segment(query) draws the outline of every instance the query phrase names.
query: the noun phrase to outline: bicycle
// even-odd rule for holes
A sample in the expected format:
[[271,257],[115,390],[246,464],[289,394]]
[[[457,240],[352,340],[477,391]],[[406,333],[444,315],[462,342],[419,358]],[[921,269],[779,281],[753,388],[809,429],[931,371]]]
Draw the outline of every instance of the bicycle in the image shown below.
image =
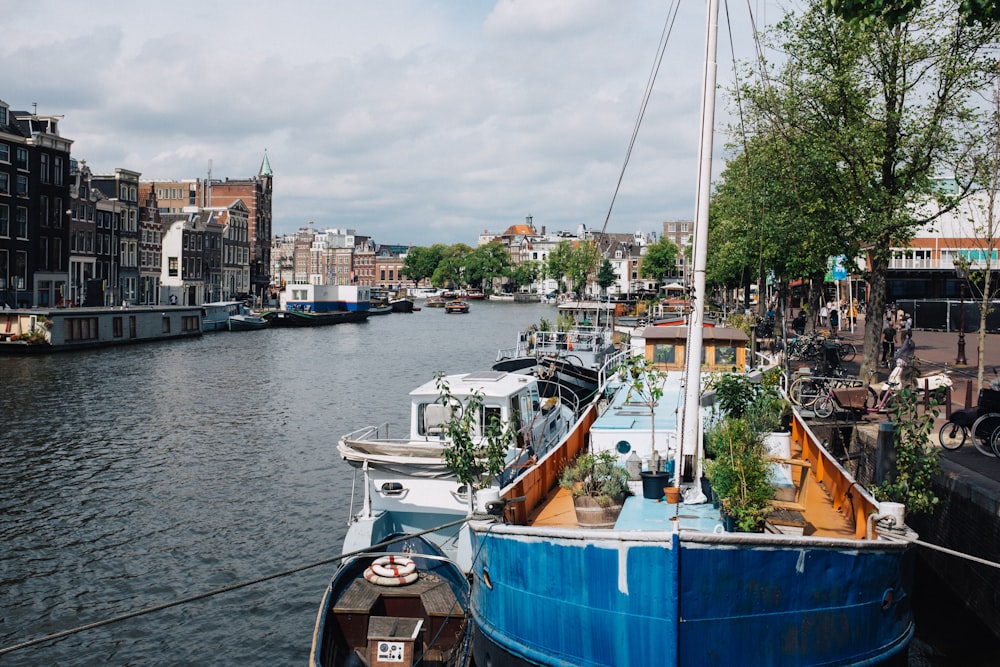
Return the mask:
[[944,449],[954,451],[962,447],[971,436],[973,446],[982,454],[993,457],[1000,457],[1000,370],[994,367],[995,378],[991,383],[991,388],[984,388],[980,390],[976,406],[953,412],[950,418],[939,430],[939,442]]
[[869,382],[863,385],[864,391],[863,399],[852,395],[849,404],[845,404],[835,391],[839,389],[862,389],[862,384],[860,380],[855,379],[853,383],[844,383],[839,387],[832,383],[826,394],[816,399],[813,405],[813,411],[816,416],[824,419],[831,416],[837,407],[859,411],[865,414],[873,412],[888,412],[894,403],[894,399],[900,385],[897,377],[895,383],[891,375],[881,395],[871,386],[871,377],[876,373],[872,370],[869,374]]

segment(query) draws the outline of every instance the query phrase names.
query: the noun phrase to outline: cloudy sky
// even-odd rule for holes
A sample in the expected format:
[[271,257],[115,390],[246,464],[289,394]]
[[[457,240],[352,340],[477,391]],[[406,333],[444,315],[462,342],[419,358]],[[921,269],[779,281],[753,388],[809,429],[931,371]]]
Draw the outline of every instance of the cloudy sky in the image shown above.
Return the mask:
[[[482,230],[500,231],[529,217],[550,231],[601,228],[608,211],[671,4],[664,0],[408,0],[307,2],[298,0],[178,0],[168,3],[39,0],[29,3],[0,0],[6,34],[1,46],[0,97],[14,109],[63,116],[60,133],[73,141],[73,155],[101,174],[122,166],[158,180],[206,177],[244,178],[256,175],[266,149],[275,177],[274,232],[286,234],[306,225],[350,228],[386,244],[474,243]],[[705,17],[704,3],[690,3],[680,7],[659,77],[607,230],[611,232],[659,231],[663,220],[693,217],[697,134]],[[736,47],[730,50],[725,14],[720,21],[719,80],[725,86],[732,78],[732,50],[743,60],[753,55],[746,7],[732,10]],[[716,137],[717,157],[726,139]]]

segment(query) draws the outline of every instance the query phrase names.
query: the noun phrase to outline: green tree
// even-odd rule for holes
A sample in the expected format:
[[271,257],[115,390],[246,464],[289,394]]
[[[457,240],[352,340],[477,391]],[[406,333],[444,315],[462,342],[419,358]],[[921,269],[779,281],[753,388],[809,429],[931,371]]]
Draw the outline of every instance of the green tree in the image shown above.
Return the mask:
[[466,259],[472,254],[473,249],[466,244],[458,243],[447,247],[443,250],[441,258],[431,277],[432,284],[438,287],[454,288],[468,283],[465,278]]
[[573,247],[571,242],[565,240],[559,242],[550,252],[547,259],[547,263],[545,268],[547,276],[556,280],[560,285],[560,291],[565,291],[566,277],[569,272]]
[[676,272],[676,261],[679,251],[676,245],[668,237],[662,237],[655,242],[646,247],[646,251],[642,256],[640,267],[640,276],[663,282],[666,277]]
[[[995,75],[995,61],[987,56],[986,47],[997,40],[997,28],[965,25],[953,9],[937,4],[921,5],[896,26],[874,21],[851,25],[825,10],[821,0],[810,0],[802,13],[785,17],[774,32],[788,58],[780,70],[767,76],[768,85],[758,84],[746,100],[759,116],[769,118],[771,128],[787,137],[794,132],[808,135],[808,142],[834,169],[823,170],[833,176],[828,189],[842,211],[849,211],[844,237],[866,250],[870,271],[869,313],[881,313],[886,303],[886,277],[893,247],[907,243],[916,229],[929,221],[916,215],[912,203],[935,194],[933,176],[953,169],[958,158],[980,139],[976,122],[983,112],[975,107],[972,95]],[[875,367],[881,331],[880,316],[866,318],[862,374]],[[788,184],[796,192],[805,192],[807,187]]]
[[597,270],[600,257],[599,250],[594,242],[589,240],[580,242],[571,249],[567,271],[567,276],[574,292],[582,297],[586,286],[592,274]]
[[[860,22],[872,22],[881,21],[891,25],[897,25],[903,22],[924,3],[920,0],[827,0],[827,5],[832,12],[849,21]],[[995,24],[1000,18],[1000,10],[994,0],[961,0],[957,4],[958,13],[966,23]]]
[[611,263],[608,259],[603,259],[598,272],[596,281],[601,289],[601,294],[606,296],[607,289],[617,281],[617,276]]
[[403,262],[402,273],[416,285],[422,280],[431,278],[442,258],[446,248],[443,244],[436,244],[430,247],[417,246],[409,249]]
[[498,241],[493,241],[487,244],[478,247],[465,257],[465,279],[468,285],[479,287],[485,291],[487,286],[491,283],[493,279],[508,275],[510,267],[510,255],[502,243]]
[[516,292],[521,287],[527,286],[537,281],[543,273],[543,268],[540,262],[532,260],[528,260],[512,268],[509,272],[509,278]]

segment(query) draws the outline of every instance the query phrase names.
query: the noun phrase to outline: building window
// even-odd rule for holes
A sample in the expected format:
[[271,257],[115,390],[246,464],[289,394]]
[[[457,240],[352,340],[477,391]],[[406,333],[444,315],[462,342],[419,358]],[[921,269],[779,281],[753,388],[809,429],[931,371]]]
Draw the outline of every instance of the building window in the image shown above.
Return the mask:
[[16,164],[17,168],[26,170],[28,167],[28,153],[27,149],[19,146],[16,150]]
[[28,211],[26,207],[18,207],[16,213],[16,217],[15,221],[17,238],[28,239]]
[[5,173],[0,173],[0,194],[10,194],[9,178],[9,174]]
[[4,143],[0,143],[0,162],[10,164],[10,149],[9,145]]
[[47,184],[51,182],[50,155],[43,153],[40,156],[40,176],[41,182]]
[[113,338],[119,338],[123,337],[123,317],[117,316],[113,318]]
[[7,205],[0,205],[0,237],[9,237],[10,231],[9,209]]
[[18,175],[17,178],[16,193],[20,196],[28,196],[28,179],[26,175]]
[[178,257],[168,257],[168,275],[175,278],[178,274]]
[[64,166],[63,157],[54,157],[54,176],[55,184],[61,186],[65,184]]

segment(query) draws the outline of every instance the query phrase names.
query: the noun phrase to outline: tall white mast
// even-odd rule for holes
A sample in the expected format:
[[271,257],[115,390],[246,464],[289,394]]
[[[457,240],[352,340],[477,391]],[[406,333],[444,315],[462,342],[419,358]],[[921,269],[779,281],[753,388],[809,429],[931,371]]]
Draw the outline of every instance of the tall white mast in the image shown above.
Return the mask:
[[714,122],[717,73],[718,0],[710,0],[707,14],[700,144],[698,166],[697,199],[695,214],[695,236],[693,252],[692,308],[689,321],[686,362],[684,374],[685,392],[681,446],[677,454],[676,469],[679,477],[682,468],[684,455],[692,455],[695,467],[694,474],[696,480],[700,475],[701,460],[699,446],[701,375],[701,355],[703,350],[707,250]]

